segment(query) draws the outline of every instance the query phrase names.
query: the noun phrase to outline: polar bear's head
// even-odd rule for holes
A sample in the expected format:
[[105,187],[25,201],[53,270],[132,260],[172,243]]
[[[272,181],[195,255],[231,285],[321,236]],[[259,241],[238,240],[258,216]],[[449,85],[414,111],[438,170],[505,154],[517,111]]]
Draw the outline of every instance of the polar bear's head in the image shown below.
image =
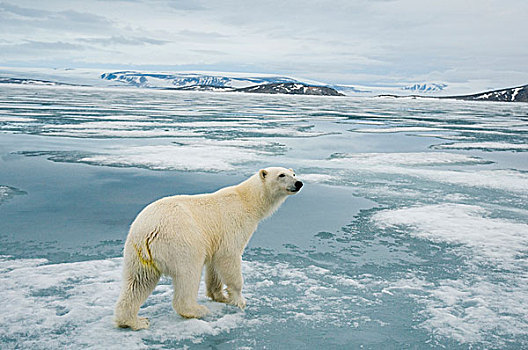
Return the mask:
[[269,168],[261,169],[259,172],[259,176],[265,186],[269,190],[274,193],[281,194],[291,195],[296,193],[303,187],[303,183],[296,178],[296,175],[293,169],[288,169],[280,167],[271,167]]

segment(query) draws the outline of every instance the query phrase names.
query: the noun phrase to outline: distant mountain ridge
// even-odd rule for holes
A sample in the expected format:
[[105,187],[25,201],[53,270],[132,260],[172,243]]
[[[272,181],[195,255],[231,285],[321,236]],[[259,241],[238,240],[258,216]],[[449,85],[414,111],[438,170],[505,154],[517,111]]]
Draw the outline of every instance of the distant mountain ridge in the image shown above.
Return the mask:
[[[447,84],[438,82],[432,83],[419,83],[403,86],[398,84],[384,85],[349,85],[329,84],[283,76],[270,74],[248,73],[194,72],[146,72],[127,70],[102,73],[100,70],[71,68],[57,69],[24,69],[0,67],[0,84],[19,85],[54,86],[88,86],[105,87],[126,86],[146,88],[172,90],[234,92],[247,92],[254,93],[320,95],[338,96],[343,94],[348,95],[368,97],[378,96],[453,99],[479,101],[528,102],[528,85],[507,88],[471,94],[447,95],[447,90],[454,91],[461,91],[459,86],[447,88]],[[476,89],[465,89],[469,91]]]
[[6,77],[0,77],[0,84],[13,84],[32,85],[55,86],[60,86],[58,85],[67,86],[76,86],[76,85],[65,83],[58,82],[54,81],[35,79],[14,78]]
[[176,73],[172,74],[154,73],[144,73],[132,71],[121,71],[123,72],[103,73],[101,79],[114,81],[138,87],[176,90],[197,91],[226,91],[252,93],[285,94],[304,95],[339,96],[345,96],[335,89],[327,86],[309,84],[292,78],[279,76],[252,76],[246,77],[227,76],[193,73]]
[[345,95],[332,88],[324,86],[316,86],[308,85],[300,83],[273,83],[269,84],[265,84],[249,87],[237,89],[235,91],[251,93],[285,94],[306,95],[336,96],[345,96]]
[[465,100],[486,101],[513,102],[528,102],[528,85],[518,86],[518,87],[495,90],[491,91],[468,95],[456,96],[446,96],[440,98]]
[[241,88],[256,85],[275,83],[306,83],[293,78],[281,76],[227,76],[212,74],[190,73],[146,73],[134,71],[121,71],[101,74],[101,79],[122,83],[138,87],[163,88],[174,87],[178,88],[182,87],[199,86],[205,86],[221,88]]
[[426,92],[424,93],[438,92],[443,91],[448,85],[444,83],[419,83],[415,84],[403,87],[402,90],[405,90],[415,92]]
[[426,98],[447,99],[451,99],[473,101],[483,101],[506,102],[528,102],[528,85],[518,86],[519,87],[501,89],[468,95],[444,96],[430,96],[416,95],[416,94],[404,96],[405,95],[385,94],[376,95],[378,97],[405,98]]

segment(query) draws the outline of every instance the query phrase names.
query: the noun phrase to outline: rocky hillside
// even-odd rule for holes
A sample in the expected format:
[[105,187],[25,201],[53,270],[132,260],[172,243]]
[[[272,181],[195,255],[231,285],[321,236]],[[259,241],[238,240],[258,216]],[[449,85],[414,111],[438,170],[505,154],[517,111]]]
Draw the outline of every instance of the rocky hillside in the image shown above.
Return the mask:
[[246,75],[236,74],[232,75],[197,73],[156,73],[132,71],[119,71],[100,74],[101,79],[128,85],[145,88],[189,88],[203,86],[218,88],[231,88],[235,89],[240,88],[263,84],[276,83],[288,83],[301,82],[293,78],[281,76],[267,75]]
[[299,83],[273,83],[267,84],[253,86],[245,88],[236,89],[235,91],[250,93],[284,94],[305,95],[339,96],[345,96],[336,90],[332,88],[323,86],[316,86]]
[[226,91],[254,93],[309,95],[339,96],[344,95],[332,87],[323,86],[323,84],[317,84],[313,82],[301,81],[290,77],[270,75],[252,75],[232,74],[226,73],[225,75],[212,73],[211,74],[199,73],[155,73],[131,71],[118,71],[120,72],[103,73],[100,77],[104,80],[116,82],[123,84],[144,88],[150,88],[193,91]]
[[459,96],[454,96],[442,97],[445,98],[467,100],[490,101],[513,102],[528,102],[528,85],[518,86],[520,87],[509,88],[498,90],[469,95]]

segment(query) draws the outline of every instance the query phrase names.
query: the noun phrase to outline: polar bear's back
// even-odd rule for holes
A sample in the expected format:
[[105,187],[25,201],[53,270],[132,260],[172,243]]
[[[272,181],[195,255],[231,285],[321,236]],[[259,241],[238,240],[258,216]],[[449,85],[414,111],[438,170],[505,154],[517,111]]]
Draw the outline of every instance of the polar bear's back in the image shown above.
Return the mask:
[[194,195],[179,195],[162,198],[150,204],[141,211],[132,224],[127,240],[134,244],[142,244],[149,238],[154,245],[159,240],[165,243],[191,245],[199,241],[212,249],[213,242],[217,242],[222,234],[234,230],[233,224],[241,221],[236,218],[243,210],[235,192],[225,188],[215,193]]
[[179,261],[186,260],[191,256],[204,256],[208,253],[205,248],[207,239],[198,225],[190,208],[192,202],[187,198],[192,196],[174,196],[160,199],[150,204],[141,211],[132,224],[125,245],[125,259],[132,261],[138,261],[147,266],[153,266],[161,273],[168,274],[170,268],[168,268],[174,261],[175,252],[181,252],[177,256]]
[[188,197],[194,196],[172,196],[162,198],[146,206],[138,215],[130,227],[129,238],[136,240],[142,240],[149,232],[156,231],[165,235],[171,232],[171,235],[177,235],[183,230],[193,227],[193,223],[194,219],[191,211],[189,207],[191,202]]

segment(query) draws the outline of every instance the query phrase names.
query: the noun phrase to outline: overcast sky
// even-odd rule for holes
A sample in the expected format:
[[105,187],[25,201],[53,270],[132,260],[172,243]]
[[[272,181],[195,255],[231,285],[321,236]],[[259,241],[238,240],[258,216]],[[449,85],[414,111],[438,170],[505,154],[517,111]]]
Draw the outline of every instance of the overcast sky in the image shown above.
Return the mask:
[[127,68],[180,71],[193,70],[276,73],[333,83],[366,84],[416,81],[462,83],[478,81],[489,87],[504,87],[528,83],[528,0],[360,0],[304,1],[274,0],[213,1],[125,0],[42,0],[0,0],[0,66]]

